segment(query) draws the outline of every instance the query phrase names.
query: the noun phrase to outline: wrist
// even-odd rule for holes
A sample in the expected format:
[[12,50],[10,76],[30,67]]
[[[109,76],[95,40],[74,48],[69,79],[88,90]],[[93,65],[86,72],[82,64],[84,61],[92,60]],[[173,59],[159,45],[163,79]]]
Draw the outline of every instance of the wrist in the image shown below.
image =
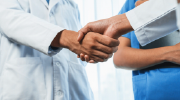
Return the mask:
[[70,32],[67,30],[63,30],[60,34],[59,40],[58,43],[59,41],[59,46],[63,48],[69,48],[69,43],[68,45],[69,40],[67,36],[66,35]]
[[[120,37],[120,36],[129,32],[133,31],[133,29],[129,21],[126,16],[126,14],[122,14],[120,15],[114,16],[114,18],[109,19],[112,21],[110,22],[114,24],[111,24],[110,29],[114,30],[116,34],[117,33],[119,33],[114,36],[116,37]],[[116,20],[113,20],[114,19]]]
[[63,32],[61,33],[59,41],[60,47],[69,49],[70,50],[73,52],[74,52],[81,47],[80,46],[80,45],[78,41],[77,42],[78,33],[74,31],[67,30],[63,30],[65,31],[61,31]]
[[129,21],[125,13],[120,16],[121,18],[122,24],[118,27],[120,27],[120,32],[123,28],[125,34],[129,32],[134,31],[134,30]]
[[133,29],[131,25],[130,24],[130,23],[125,14],[120,14],[122,15],[117,15],[112,17],[106,20],[109,20],[106,22],[110,23],[108,25],[108,27],[105,32],[107,34],[104,34],[112,38],[117,39],[122,35],[127,33],[133,31]]
[[60,32],[59,32],[54,39],[51,44],[52,47],[58,47],[70,49],[74,49],[71,47],[76,47],[74,46],[75,44],[78,45],[78,41],[76,40],[78,36],[78,33],[73,31],[68,30],[64,30]]
[[171,62],[172,62],[172,57],[173,59],[172,55],[176,52],[178,48],[175,46],[168,46],[165,53],[163,53],[162,57],[161,55],[161,60],[164,61],[168,62],[166,61]]

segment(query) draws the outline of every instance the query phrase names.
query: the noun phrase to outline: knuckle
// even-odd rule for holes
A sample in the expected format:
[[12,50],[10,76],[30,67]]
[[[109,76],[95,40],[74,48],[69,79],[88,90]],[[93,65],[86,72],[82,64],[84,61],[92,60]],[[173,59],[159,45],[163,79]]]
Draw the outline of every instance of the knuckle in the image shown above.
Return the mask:
[[89,26],[92,25],[93,22],[89,22],[87,25]]
[[97,62],[101,62],[101,59],[97,57],[94,57],[94,60]]
[[99,62],[104,62],[104,59],[100,59]]
[[92,42],[89,44],[90,48],[91,49],[92,49],[96,47],[95,45],[96,44]]
[[96,61],[99,62],[103,62],[103,59],[97,58],[96,57]]
[[105,54],[105,59],[108,59],[109,57],[108,53],[106,56]]
[[90,56],[93,54],[93,50],[89,50],[88,52],[88,56],[89,54]]
[[108,52],[110,54],[114,53],[113,52],[113,48],[110,48]]
[[111,44],[111,40],[108,40],[107,43],[108,46],[112,45]]
[[85,25],[85,28],[89,28],[90,24],[89,23]]
[[92,37],[95,42],[98,38],[97,34],[96,34],[92,32],[91,35],[92,33]]
[[90,30],[91,28],[92,22],[89,22],[86,26],[86,28]]

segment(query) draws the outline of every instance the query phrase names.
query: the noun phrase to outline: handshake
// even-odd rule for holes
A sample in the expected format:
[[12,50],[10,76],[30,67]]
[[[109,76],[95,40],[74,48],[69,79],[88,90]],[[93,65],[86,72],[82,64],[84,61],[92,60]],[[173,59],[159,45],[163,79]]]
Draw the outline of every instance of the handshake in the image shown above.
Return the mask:
[[[109,58],[113,56],[111,55],[116,52],[118,49],[119,42],[118,39],[121,35],[125,34],[131,31],[133,31],[133,29],[128,20],[125,14],[121,14],[123,15],[118,15],[107,19],[101,20],[87,24],[85,27],[80,30],[79,31],[78,41],[83,44],[83,43],[87,42],[86,38],[90,38],[95,42],[90,42],[89,46],[91,47],[86,51],[88,52],[81,52],[81,54],[78,53],[78,58],[81,58],[82,61],[85,61],[90,63],[101,62],[105,61]],[[135,4],[136,7],[149,0],[138,0]]]
[[107,61],[106,60],[106,59],[110,58],[114,52],[116,52],[118,48],[117,47],[119,44],[118,38],[122,35],[127,33],[131,31],[133,31],[133,29],[130,24],[125,14],[121,14],[123,15],[118,15],[110,18],[101,20],[87,24],[87,25],[77,32],[66,30],[63,31],[58,34],[55,38],[51,44],[51,46],[56,47],[61,47],[66,48],[77,54],[81,59],[82,61],[86,61],[90,63],[101,62]]
[[96,36],[91,38],[93,39],[97,39],[97,41],[95,40],[97,42],[92,42],[91,47],[89,50],[91,51],[92,50],[94,52],[87,53],[81,52],[81,54],[78,54],[78,58],[81,58],[82,61],[85,61],[90,63],[101,62],[105,61],[109,58],[113,56],[111,55],[116,52],[118,50],[118,46],[120,42],[119,43],[118,39],[121,35],[126,33],[132,30],[132,28],[125,14],[121,14],[123,15],[119,15],[109,18],[110,19],[105,19],[94,22],[92,22],[88,24],[80,30],[79,31],[78,41],[83,44],[89,36],[90,35]]

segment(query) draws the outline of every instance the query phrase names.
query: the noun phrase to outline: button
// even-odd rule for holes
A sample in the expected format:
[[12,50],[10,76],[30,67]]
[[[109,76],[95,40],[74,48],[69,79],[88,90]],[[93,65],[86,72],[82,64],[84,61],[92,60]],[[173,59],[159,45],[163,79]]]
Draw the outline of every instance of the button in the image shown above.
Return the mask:
[[55,65],[60,66],[60,63],[58,62],[55,63],[57,64]]
[[58,90],[57,93],[57,95],[63,95],[63,92],[60,90]]

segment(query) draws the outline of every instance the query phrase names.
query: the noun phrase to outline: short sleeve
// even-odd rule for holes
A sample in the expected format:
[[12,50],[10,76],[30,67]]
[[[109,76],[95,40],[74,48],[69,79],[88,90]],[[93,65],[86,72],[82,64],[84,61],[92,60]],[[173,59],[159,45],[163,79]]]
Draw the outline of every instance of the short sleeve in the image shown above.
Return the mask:
[[[125,4],[124,5],[121,9],[119,13],[117,14],[122,14],[127,12],[135,7],[135,2],[138,0],[126,0]],[[128,33],[124,35],[121,36],[124,37],[131,39],[131,32]]]
[[127,34],[121,36],[124,37],[125,37],[131,40],[131,33],[127,33]]
[[143,46],[169,34],[174,31],[178,29],[176,22],[176,12],[177,0],[150,0],[146,2],[132,10],[126,13],[126,15],[131,25],[135,31],[136,36],[140,44]]

